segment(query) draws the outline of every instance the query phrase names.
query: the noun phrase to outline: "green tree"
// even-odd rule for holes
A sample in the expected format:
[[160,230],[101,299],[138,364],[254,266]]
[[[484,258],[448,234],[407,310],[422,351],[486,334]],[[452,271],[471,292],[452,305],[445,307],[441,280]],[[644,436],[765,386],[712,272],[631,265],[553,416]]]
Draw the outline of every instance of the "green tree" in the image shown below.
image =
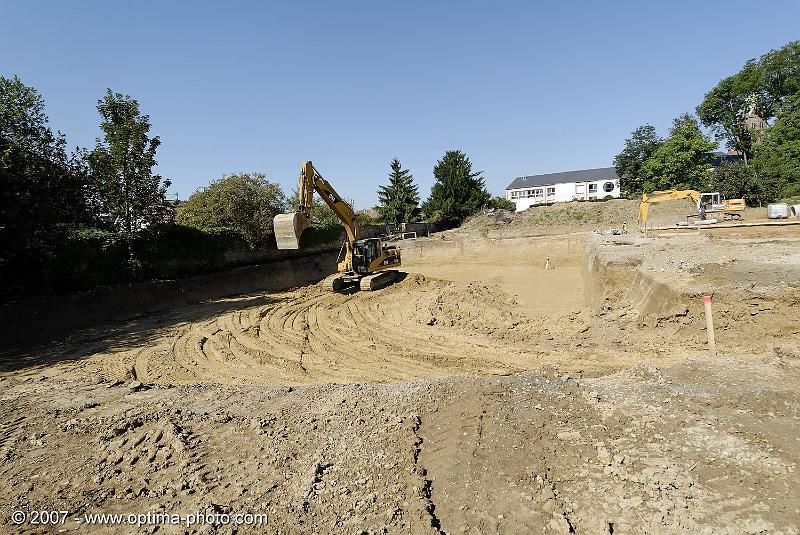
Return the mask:
[[227,175],[220,179],[211,182],[209,186],[193,194],[184,205],[179,208],[177,215],[177,221],[182,224],[199,228],[220,227],[232,229],[239,233],[251,247],[264,242],[273,229],[273,216],[286,210],[286,197],[279,185],[268,181],[264,173],[240,173]]
[[753,159],[752,164],[761,192],[762,201],[771,201],[783,197],[790,197],[800,195],[800,93],[792,98],[787,99],[778,115],[774,124],[768,128],[763,140],[756,148],[756,153]]
[[157,136],[149,137],[150,123],[148,115],[141,115],[138,102],[129,96],[113,92],[109,89],[105,97],[98,101],[97,108],[102,118],[100,126],[104,134],[103,140],[98,139],[88,158],[104,209],[111,217],[115,226],[129,237],[144,226],[163,220],[168,207],[165,201],[166,190],[172,183],[168,180],[163,180],[161,176],[152,172],[157,163],[154,157],[161,141]]
[[644,183],[641,173],[641,169],[645,161],[653,154],[663,141],[657,134],[655,128],[648,123],[637,128],[631,133],[631,137],[626,139],[624,149],[614,158],[614,164],[617,174],[620,178],[620,187],[623,195],[639,195],[643,192]]
[[800,40],[786,44],[779,49],[768,52],[760,58],[759,64],[763,72],[763,86],[762,90],[763,112],[762,117],[767,120],[779,115],[787,101],[794,101],[800,92]]
[[762,66],[750,59],[739,72],[722,80],[710,91],[705,96],[703,101],[696,109],[699,118],[705,126],[710,128],[718,141],[726,140],[728,149],[740,151],[748,158],[753,155],[753,132],[746,127],[745,120],[748,114],[753,112],[763,117],[767,112],[763,98],[764,74]]
[[487,204],[491,198],[490,194],[486,191],[485,184],[480,172],[473,172],[471,163],[468,157],[459,150],[451,150],[446,152],[442,159],[438,161],[433,170],[435,181],[429,197],[424,204],[422,208],[429,220],[451,228],[460,225],[466,218],[475,213]]
[[[339,218],[333,211],[319,196],[315,191],[312,200],[311,215],[312,225],[320,227],[341,226],[342,224]],[[291,195],[290,210],[296,210],[300,205],[299,190],[293,190]],[[353,206],[352,200],[347,201]]]
[[726,198],[745,198],[751,201],[759,201],[760,189],[753,172],[752,166],[747,165],[742,161],[736,162],[724,162],[720,166],[713,170],[711,177],[711,190],[718,191]]
[[0,76],[0,248],[7,260],[9,252],[39,246],[48,241],[55,230],[91,222],[92,217],[87,200],[90,196],[89,182],[80,150],[68,155],[66,148],[66,138],[61,134],[54,134],[48,125],[48,118],[44,111],[44,100],[34,88],[27,86],[16,76],[9,78]]
[[405,222],[412,222],[417,220],[420,212],[419,205],[419,195],[417,186],[413,182],[413,177],[407,169],[402,169],[399,159],[394,158],[391,163],[391,171],[389,175],[389,184],[385,186],[380,186],[378,192],[379,204],[376,208],[385,223],[398,224]]
[[504,197],[498,196],[491,199],[488,204],[490,208],[506,210],[512,212],[516,210],[516,205],[514,202],[507,199]]
[[740,71],[722,80],[706,94],[704,100],[697,108],[697,114],[704,125],[711,128],[718,140],[726,139],[728,148],[742,151],[747,159],[754,154],[757,141],[755,134],[746,127],[745,119],[751,112],[766,120],[770,120],[779,114],[786,101],[800,92],[800,41],[796,41],[762,55],[758,60],[752,59],[747,62]]
[[641,175],[645,179],[644,190],[647,192],[666,189],[692,189],[703,190],[708,186],[710,166],[708,153],[717,146],[707,138],[700,129],[697,120],[689,114],[684,114],[674,120],[669,136],[641,166]]

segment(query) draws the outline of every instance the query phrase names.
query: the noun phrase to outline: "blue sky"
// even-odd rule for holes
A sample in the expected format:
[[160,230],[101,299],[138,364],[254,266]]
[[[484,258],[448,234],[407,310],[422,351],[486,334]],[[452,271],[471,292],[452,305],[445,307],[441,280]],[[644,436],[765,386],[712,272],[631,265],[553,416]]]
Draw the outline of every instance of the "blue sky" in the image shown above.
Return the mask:
[[664,134],[674,116],[694,108],[719,79],[736,71],[746,60],[800,38],[800,1],[758,3],[730,0],[723,2],[509,2],[197,2],[0,1],[0,75],[16,74],[43,94],[52,127],[66,133],[70,144],[90,147],[99,133],[96,103],[108,87],[136,98],[161,138],[158,172],[174,181],[172,190],[184,198],[211,180],[231,171],[262,171],[288,190],[295,186],[300,163],[310,158],[344,196],[363,209],[375,203],[377,186],[386,182],[390,159],[396,156],[412,171],[425,198],[431,189],[433,165],[447,149],[459,148],[469,154],[475,169],[483,171],[489,191],[499,195],[515,176],[608,166],[632,129],[648,121]]

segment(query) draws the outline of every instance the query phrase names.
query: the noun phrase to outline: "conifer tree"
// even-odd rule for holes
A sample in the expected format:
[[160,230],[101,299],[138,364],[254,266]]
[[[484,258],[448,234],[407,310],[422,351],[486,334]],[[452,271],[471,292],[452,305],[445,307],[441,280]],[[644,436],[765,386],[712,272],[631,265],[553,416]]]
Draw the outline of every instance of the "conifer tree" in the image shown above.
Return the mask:
[[459,150],[449,150],[434,167],[433,173],[436,180],[431,190],[430,196],[423,206],[423,210],[430,221],[441,224],[450,228],[459,226],[466,218],[474,214],[490,202],[491,196],[486,190],[484,180],[481,172],[473,172],[471,163],[467,155]]
[[384,222],[394,224],[416,221],[420,214],[418,188],[413,182],[413,177],[407,169],[403,169],[399,160],[395,157],[391,163],[391,171],[389,175],[390,183],[385,186],[380,186],[378,192],[379,204],[376,208]]

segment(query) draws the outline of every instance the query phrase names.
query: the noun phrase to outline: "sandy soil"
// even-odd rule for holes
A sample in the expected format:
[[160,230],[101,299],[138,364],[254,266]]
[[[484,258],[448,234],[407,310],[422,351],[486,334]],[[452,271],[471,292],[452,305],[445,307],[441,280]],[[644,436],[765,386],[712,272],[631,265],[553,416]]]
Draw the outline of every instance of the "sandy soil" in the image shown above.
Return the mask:
[[[404,250],[405,279],[378,292],[328,293],[319,285],[212,301],[79,332],[60,342],[0,356],[0,527],[8,532],[236,532],[231,525],[86,526],[86,513],[267,513],[268,524],[237,532],[292,533],[799,533],[800,383],[800,272],[796,234],[755,231],[717,235],[650,237],[589,235],[489,241],[463,234],[409,243]],[[11,511],[53,508],[70,512],[64,524],[52,527],[10,524]],[[713,291],[719,356],[706,356],[701,296]]]

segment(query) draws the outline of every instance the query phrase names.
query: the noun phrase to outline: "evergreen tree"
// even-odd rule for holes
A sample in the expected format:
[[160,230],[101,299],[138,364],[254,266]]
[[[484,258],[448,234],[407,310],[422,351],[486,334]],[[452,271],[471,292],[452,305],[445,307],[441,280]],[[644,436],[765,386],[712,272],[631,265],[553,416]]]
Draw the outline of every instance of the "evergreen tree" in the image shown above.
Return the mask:
[[486,191],[485,184],[480,172],[473,172],[471,163],[468,157],[459,150],[451,150],[446,152],[442,159],[438,161],[434,168],[433,173],[436,180],[432,188],[430,196],[423,206],[423,211],[432,222],[440,223],[451,228],[460,225],[466,218],[475,213],[490,202],[491,198],[490,194]]
[[386,186],[380,186],[378,192],[379,204],[376,208],[384,222],[394,224],[416,221],[420,215],[418,187],[413,183],[413,177],[407,169],[403,169],[399,160],[395,157],[391,163],[391,171],[389,175],[390,183]]
[[154,157],[161,140],[157,137],[149,137],[150,124],[148,115],[141,115],[138,102],[129,96],[115,93],[109,89],[105,97],[98,101],[97,108],[102,118],[101,129],[104,134],[104,140],[98,139],[96,146],[89,155],[89,162],[104,208],[111,216],[116,227],[130,236],[145,226],[163,219],[167,208],[165,201],[166,190],[171,184],[169,180],[162,181],[162,177],[152,172],[157,163]]

